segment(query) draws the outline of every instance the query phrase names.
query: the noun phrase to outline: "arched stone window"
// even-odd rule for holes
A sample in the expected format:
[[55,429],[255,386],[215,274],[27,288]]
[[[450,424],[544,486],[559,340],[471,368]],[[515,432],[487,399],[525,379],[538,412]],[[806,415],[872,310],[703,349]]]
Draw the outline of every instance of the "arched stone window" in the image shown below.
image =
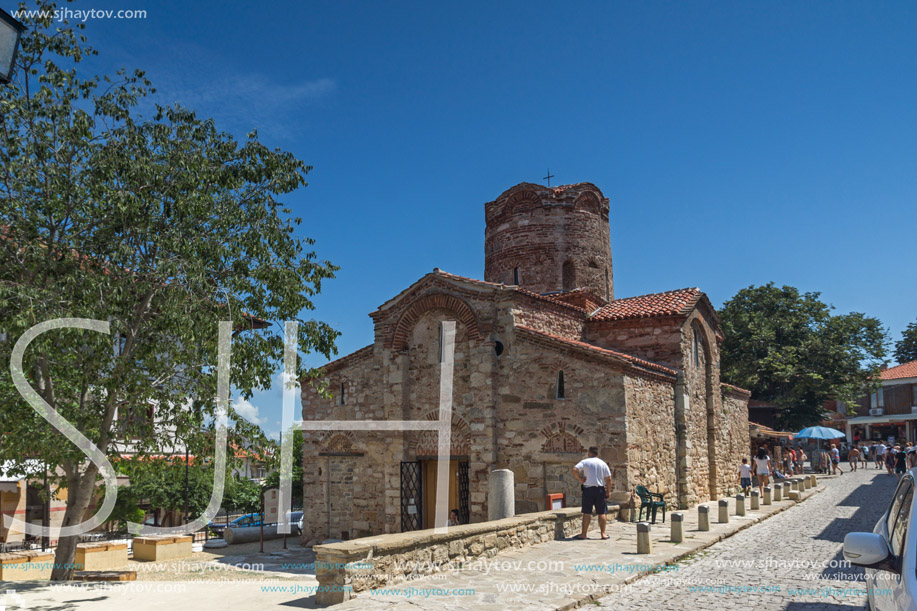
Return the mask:
[[576,288],[575,266],[572,260],[566,260],[562,267],[562,287],[565,292]]

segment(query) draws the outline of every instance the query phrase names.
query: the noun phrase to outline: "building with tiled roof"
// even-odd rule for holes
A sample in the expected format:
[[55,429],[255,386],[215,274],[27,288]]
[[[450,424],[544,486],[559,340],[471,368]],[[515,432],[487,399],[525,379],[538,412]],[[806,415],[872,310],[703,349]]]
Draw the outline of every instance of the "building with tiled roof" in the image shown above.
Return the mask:
[[878,386],[860,398],[852,408],[853,414],[848,414],[848,406],[838,401],[831,401],[827,407],[838,414],[837,420],[846,430],[848,441],[879,440],[887,443],[890,438],[904,442],[908,441],[917,442],[917,361],[912,361],[889,368],[883,367],[879,374]]
[[496,468],[513,470],[516,513],[544,510],[546,494],[563,493],[568,507],[580,503],[581,489],[570,470],[593,445],[612,470],[610,500],[627,506],[637,484],[664,495],[670,506],[686,507],[721,495],[734,486],[735,467],[749,451],[748,392],[719,382],[719,347],[723,338],[717,314],[706,295],[696,287],[631,297],[615,298],[609,230],[609,200],[590,182],[551,188],[522,182],[485,205],[484,280],[455,275],[435,268],[373,311],[373,343],[324,367],[323,391],[303,382],[303,420],[337,421],[336,430],[304,432],[304,539],[308,542],[435,527],[437,433],[429,430],[348,430],[341,421],[433,421],[439,417],[441,375],[448,343],[444,338],[445,322],[455,323],[450,445],[449,507],[458,509],[462,523],[487,520],[489,473]]

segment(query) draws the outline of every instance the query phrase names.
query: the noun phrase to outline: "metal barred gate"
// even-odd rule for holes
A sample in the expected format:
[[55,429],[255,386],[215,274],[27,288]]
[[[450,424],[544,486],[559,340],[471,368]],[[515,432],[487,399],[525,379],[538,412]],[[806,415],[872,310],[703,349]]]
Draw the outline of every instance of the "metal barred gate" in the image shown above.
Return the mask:
[[422,467],[420,461],[402,461],[400,481],[401,486],[401,531],[405,532],[422,529]]
[[459,516],[462,524],[470,524],[469,489],[469,462],[463,461],[458,463],[458,480]]

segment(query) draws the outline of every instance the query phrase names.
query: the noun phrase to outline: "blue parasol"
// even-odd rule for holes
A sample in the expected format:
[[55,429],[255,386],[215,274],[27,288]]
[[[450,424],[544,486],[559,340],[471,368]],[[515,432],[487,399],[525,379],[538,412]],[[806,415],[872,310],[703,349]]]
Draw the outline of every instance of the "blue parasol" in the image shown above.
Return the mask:
[[845,438],[846,434],[836,429],[819,426],[815,426],[811,427],[807,427],[795,435],[796,438],[825,439],[832,439]]

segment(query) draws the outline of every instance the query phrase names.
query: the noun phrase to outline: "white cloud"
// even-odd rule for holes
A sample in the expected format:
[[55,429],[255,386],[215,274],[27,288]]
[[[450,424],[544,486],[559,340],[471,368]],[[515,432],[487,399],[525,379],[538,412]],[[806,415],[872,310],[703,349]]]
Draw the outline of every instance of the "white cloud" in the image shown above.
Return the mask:
[[268,419],[260,417],[259,408],[248,400],[238,397],[233,403],[233,408],[238,416],[243,418],[253,424],[259,426],[268,421],[266,420]]

